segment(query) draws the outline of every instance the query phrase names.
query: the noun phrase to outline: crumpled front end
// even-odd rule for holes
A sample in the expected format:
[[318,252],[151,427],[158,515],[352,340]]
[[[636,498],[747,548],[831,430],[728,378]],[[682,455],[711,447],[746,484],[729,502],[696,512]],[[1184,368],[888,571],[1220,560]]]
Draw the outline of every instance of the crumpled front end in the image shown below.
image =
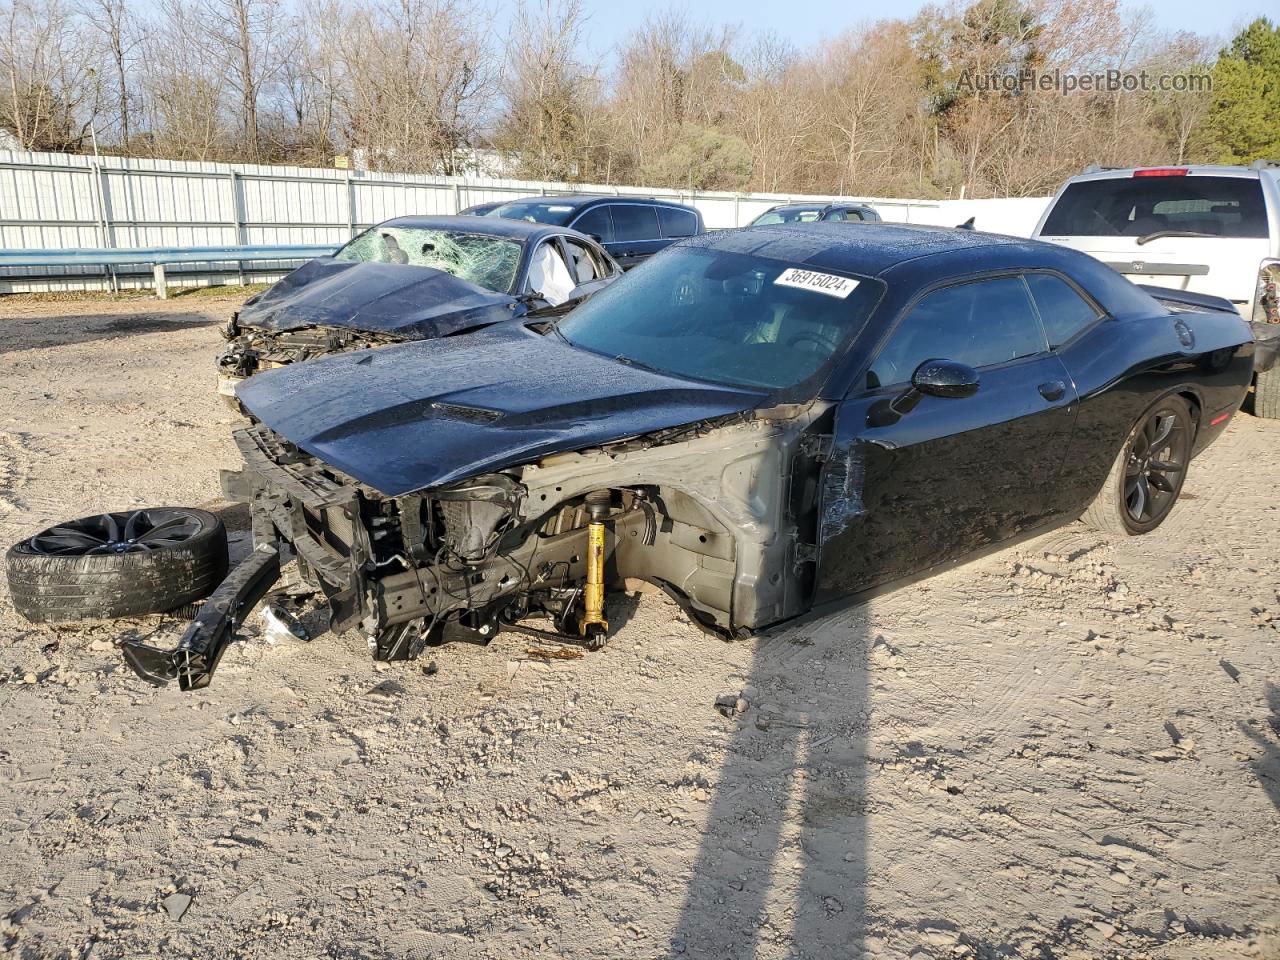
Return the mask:
[[[705,630],[726,638],[801,614],[811,605],[819,493],[804,477],[812,475],[831,405],[816,403],[740,413],[663,430],[399,496],[387,496],[321,462],[258,423],[234,434],[246,464],[231,490],[249,500],[257,559],[277,552],[328,607],[333,631],[361,631],[378,661],[416,658],[425,648],[456,640],[484,644],[506,629],[533,634],[545,641],[599,648],[609,626],[604,591],[634,577],[658,584]],[[204,616],[201,635],[229,642],[230,634]],[[200,641],[200,664],[216,665],[221,652]],[[184,688],[208,683],[208,676],[184,680]],[[179,667],[191,657],[175,652]]]
[[342,327],[306,326],[293,329],[275,330],[241,326],[234,317],[221,331],[226,344],[217,359],[219,395],[234,409],[239,410],[235,389],[244,379],[260,372],[302,362],[319,356],[365,349],[401,342],[406,338],[395,334],[371,332]]

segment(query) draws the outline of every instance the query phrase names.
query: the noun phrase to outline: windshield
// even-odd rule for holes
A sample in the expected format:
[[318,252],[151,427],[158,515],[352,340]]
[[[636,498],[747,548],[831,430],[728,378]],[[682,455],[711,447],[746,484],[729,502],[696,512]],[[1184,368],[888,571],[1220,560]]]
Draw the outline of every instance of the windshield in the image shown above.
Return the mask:
[[571,343],[597,353],[620,358],[666,373],[719,383],[781,391],[798,386],[824,372],[860,330],[884,287],[879,281],[811,270],[778,260],[705,248],[677,247],[652,259],[567,315],[556,328]]
[[1072,183],[1065,189],[1048,216],[1040,235],[1046,236],[1142,237],[1165,231],[1202,234],[1227,238],[1263,238],[1267,236],[1266,212],[1259,180],[1251,178],[1182,175],[1110,178]]
[[549,199],[541,200],[515,201],[503,204],[495,209],[491,215],[506,218],[562,226],[566,224],[577,208],[573,205]]
[[523,248],[519,241],[456,231],[380,226],[367,231],[354,239],[333,256],[338,261],[389,263],[431,267],[495,292],[510,293]]
[[817,221],[822,211],[821,207],[793,207],[770,210],[755,219],[751,225],[764,225],[797,222],[810,222]]

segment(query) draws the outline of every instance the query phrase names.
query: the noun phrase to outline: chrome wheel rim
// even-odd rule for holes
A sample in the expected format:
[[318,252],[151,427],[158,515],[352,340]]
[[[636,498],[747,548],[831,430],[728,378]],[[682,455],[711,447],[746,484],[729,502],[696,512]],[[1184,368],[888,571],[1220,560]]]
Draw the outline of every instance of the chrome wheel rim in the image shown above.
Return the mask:
[[31,553],[50,556],[81,556],[149,552],[183,543],[199,533],[204,524],[198,516],[181,510],[167,508],[105,514],[67,522],[48,529],[29,539],[26,545]]
[[1139,524],[1149,523],[1162,517],[1172,506],[1178,495],[1186,466],[1186,427],[1177,410],[1165,408],[1157,411],[1148,418],[1131,441],[1126,462],[1123,493],[1125,509],[1130,519]]

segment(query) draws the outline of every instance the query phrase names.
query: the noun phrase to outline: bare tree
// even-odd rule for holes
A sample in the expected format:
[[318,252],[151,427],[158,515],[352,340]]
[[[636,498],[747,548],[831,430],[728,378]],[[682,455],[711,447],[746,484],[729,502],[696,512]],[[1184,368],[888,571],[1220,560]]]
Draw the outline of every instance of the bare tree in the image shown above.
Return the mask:
[[190,0],[159,0],[159,14],[144,35],[140,86],[149,130],[141,143],[135,142],[135,148],[159,156],[181,159],[212,160],[236,157],[227,122],[226,88],[222,69],[208,58],[201,12]]
[[80,150],[90,138],[100,105],[101,88],[95,68],[96,54],[71,9],[58,0],[13,0],[0,6],[0,122],[11,129],[25,150]]
[[584,20],[581,0],[542,0],[534,11],[522,1],[517,7],[507,41],[503,90],[508,107],[499,129],[497,144],[516,160],[520,173],[539,179],[569,179],[581,173],[584,129],[595,92],[594,75],[577,60]]
[[100,35],[115,87],[116,109],[116,121],[118,125],[118,144],[125,154],[129,152],[133,127],[131,113],[132,98],[131,85],[135,54],[141,43],[135,18],[127,0],[85,0],[83,9],[86,22]]
[[279,33],[281,16],[278,0],[200,0],[204,28],[214,47],[223,56],[226,81],[238,96],[243,152],[247,161],[258,162],[262,158],[258,114],[262,90],[281,70]]
[[372,168],[453,173],[462,169],[493,95],[494,79],[486,29],[455,0],[386,0],[379,5],[349,14],[342,46],[343,64],[347,79],[344,101],[347,140],[353,150]]

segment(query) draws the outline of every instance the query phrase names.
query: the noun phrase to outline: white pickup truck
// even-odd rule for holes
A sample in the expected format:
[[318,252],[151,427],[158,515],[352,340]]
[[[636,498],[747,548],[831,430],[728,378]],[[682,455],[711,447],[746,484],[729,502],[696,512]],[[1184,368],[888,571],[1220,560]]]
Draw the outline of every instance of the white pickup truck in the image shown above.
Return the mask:
[[[1280,334],[1280,168],[1255,163],[1253,167],[1209,165],[1116,169],[1090,168],[1062,185],[1038,223],[1032,236],[1087,252],[1137,283],[1220,297],[1230,301],[1246,320],[1253,321],[1260,340],[1273,331]],[[1280,367],[1257,372],[1254,390],[1254,413],[1280,419]]]

